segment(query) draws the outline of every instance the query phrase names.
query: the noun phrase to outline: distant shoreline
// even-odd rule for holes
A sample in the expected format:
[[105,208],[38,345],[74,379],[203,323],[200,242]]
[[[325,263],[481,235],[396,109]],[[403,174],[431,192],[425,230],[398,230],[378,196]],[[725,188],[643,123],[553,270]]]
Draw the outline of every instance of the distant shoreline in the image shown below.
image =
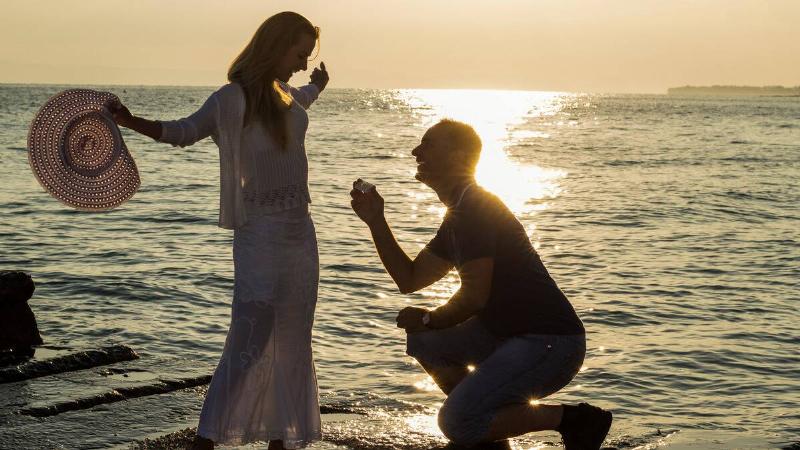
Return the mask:
[[687,86],[670,88],[666,91],[668,95],[699,96],[771,96],[800,97],[800,86],[791,87],[777,86],[732,86],[715,85],[711,86]]

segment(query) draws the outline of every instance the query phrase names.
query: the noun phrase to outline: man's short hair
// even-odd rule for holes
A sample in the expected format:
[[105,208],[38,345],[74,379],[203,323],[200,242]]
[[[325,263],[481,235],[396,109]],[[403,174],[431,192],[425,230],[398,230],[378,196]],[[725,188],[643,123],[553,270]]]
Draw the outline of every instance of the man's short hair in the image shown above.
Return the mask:
[[454,149],[463,155],[470,168],[474,170],[479,160],[482,147],[482,142],[479,136],[472,126],[465,123],[446,118],[441,120],[432,127],[439,128],[443,128],[448,135],[448,139],[452,142]]

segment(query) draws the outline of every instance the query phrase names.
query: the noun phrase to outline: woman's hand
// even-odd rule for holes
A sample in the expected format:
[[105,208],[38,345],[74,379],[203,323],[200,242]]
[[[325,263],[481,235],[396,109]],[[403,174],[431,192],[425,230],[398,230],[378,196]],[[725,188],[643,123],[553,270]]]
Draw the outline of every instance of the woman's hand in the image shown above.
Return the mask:
[[117,125],[129,128],[132,121],[133,117],[128,108],[120,102],[115,102],[107,105],[107,107]]
[[313,70],[310,77],[311,83],[316,85],[321,93],[324,90],[329,80],[329,75],[326,69],[324,62],[321,62],[320,67]]
[[376,188],[372,188],[365,193],[360,190],[355,188],[356,184],[362,179],[360,179],[353,183],[353,188],[350,193],[352,199],[351,206],[361,220],[370,226],[383,220],[384,216],[384,200],[378,193]]
[[155,140],[159,140],[162,132],[162,126],[159,122],[138,117],[134,117],[125,105],[118,101],[105,105],[112,116],[113,120],[120,126],[127,128],[149,137]]

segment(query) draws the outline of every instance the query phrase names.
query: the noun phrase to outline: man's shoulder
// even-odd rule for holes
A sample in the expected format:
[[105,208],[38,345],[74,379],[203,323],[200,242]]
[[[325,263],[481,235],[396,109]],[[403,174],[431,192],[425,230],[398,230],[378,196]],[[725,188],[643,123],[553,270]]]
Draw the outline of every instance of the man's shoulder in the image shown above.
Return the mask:
[[461,205],[449,221],[449,226],[457,228],[468,228],[487,232],[492,231],[499,233],[499,236],[512,235],[524,227],[521,222],[499,197],[483,188],[478,187],[469,195],[465,195]]
[[481,217],[511,214],[511,212],[499,197],[482,187],[475,185],[465,195],[460,206],[459,210],[469,216],[477,216]]
[[465,206],[498,202],[502,203],[500,199],[494,194],[485,188],[477,184],[471,184],[465,191],[460,203],[460,205]]

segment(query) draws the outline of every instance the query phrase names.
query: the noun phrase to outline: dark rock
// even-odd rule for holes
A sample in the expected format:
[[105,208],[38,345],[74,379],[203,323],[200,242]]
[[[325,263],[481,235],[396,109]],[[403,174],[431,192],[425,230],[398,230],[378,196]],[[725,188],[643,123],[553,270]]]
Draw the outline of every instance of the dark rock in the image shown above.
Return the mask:
[[100,394],[94,396],[61,402],[51,405],[28,408],[19,411],[23,414],[35,417],[43,417],[52,416],[67,411],[71,411],[83,409],[87,409],[100,404],[113,403],[113,402],[125,400],[125,398],[120,392],[112,391]]
[[29,275],[23,272],[15,271],[0,271],[0,363],[17,363],[27,357],[33,356],[32,347],[43,343],[39,332],[34,314],[27,302],[31,297],[35,288],[33,281]]
[[[151,383],[132,386],[112,388],[110,391],[87,397],[63,401],[49,405],[31,407],[20,410],[18,413],[35,417],[46,417],[55,415],[65,412],[86,409],[102,404],[112,403],[146,396],[163,394],[177,390],[191,388],[208,384],[211,380],[211,375],[174,379],[161,379]],[[346,409],[333,406],[320,405],[320,414],[358,414]]]
[[126,345],[115,345],[94,350],[89,350],[40,361],[29,361],[14,367],[0,368],[0,383],[6,383],[13,382],[60,373],[91,368],[120,362],[134,360],[139,358],[135,351]]
[[366,414],[363,412],[356,411],[352,409],[344,407],[333,405],[320,405],[320,414],[347,414],[362,415]]
[[96,373],[103,376],[121,375],[124,377],[128,377],[130,372],[137,373],[144,373],[149,371],[139,368],[125,368],[109,367],[98,370]]
[[97,405],[117,402],[145,396],[162,394],[180,389],[184,389],[207,384],[212,380],[210,374],[191,378],[158,380],[156,383],[136,386],[115,388],[108,392],[102,393],[88,397],[65,401],[50,405],[33,407],[20,410],[21,414],[37,417],[48,417],[68,411],[87,409]]
[[0,270],[0,304],[15,303],[23,303],[28,301],[31,297],[35,289],[34,283],[31,277],[26,272],[16,271]]
[[0,367],[10,366],[20,364],[29,360],[34,356],[35,350],[33,347],[23,347],[21,348],[14,348],[3,351],[0,351]]

